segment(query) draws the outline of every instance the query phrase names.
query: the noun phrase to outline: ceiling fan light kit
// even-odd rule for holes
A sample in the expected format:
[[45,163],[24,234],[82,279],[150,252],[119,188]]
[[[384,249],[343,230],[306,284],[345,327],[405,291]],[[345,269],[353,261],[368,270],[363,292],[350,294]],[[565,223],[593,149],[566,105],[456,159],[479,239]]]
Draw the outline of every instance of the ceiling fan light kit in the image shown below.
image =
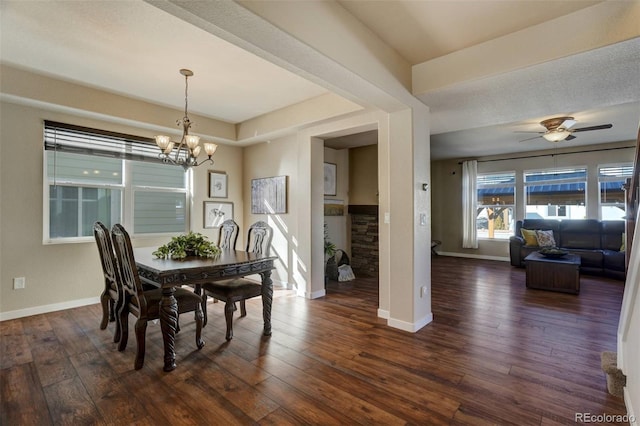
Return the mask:
[[578,122],[572,117],[556,117],[541,121],[540,124],[547,129],[545,132],[536,132],[542,135],[520,141],[522,142],[541,137],[550,142],[559,142],[565,140],[570,140],[575,139],[574,132],[597,130],[612,128],[612,124],[608,124],[572,129],[571,127],[575,125]]
[[558,128],[560,129],[551,130],[546,132],[541,136],[548,141],[553,142],[559,142],[566,139],[571,133],[568,129]]

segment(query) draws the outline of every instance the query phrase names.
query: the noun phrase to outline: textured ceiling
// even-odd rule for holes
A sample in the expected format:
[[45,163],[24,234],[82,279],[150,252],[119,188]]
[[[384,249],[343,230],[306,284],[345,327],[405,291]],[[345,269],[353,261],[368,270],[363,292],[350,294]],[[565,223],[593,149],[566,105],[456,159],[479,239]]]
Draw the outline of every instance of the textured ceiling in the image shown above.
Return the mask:
[[[22,1],[2,0],[0,4],[0,62],[112,92],[179,109],[184,108],[184,78],[177,73],[180,68],[191,68],[196,74],[189,81],[189,111],[235,124],[326,93],[326,88],[254,55],[148,3],[140,1]],[[539,129],[538,121],[556,115],[572,115],[581,127],[612,122],[613,130],[580,133],[573,145],[635,139],[640,115],[640,43],[637,39],[508,73],[472,81],[417,95],[430,108],[432,158],[459,158],[549,148],[543,139],[521,144],[515,131]],[[518,31],[599,3],[592,1],[425,1],[344,1],[339,3],[412,65]],[[372,133],[356,136],[357,142],[341,135],[343,146],[367,143]]]

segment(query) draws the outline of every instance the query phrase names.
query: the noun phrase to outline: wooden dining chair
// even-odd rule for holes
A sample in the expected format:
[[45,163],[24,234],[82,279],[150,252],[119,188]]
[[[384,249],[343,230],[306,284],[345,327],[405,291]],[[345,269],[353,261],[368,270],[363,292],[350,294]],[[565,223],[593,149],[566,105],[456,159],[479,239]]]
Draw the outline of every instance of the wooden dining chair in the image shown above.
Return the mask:
[[[225,220],[220,226],[219,230],[218,247],[223,250],[229,250],[227,249],[235,250],[239,231],[239,225],[232,219]],[[201,307],[203,312],[204,319],[203,326],[207,324],[207,298],[206,294],[202,294],[201,284],[194,285],[195,293],[201,295],[202,299],[202,303]],[[218,299],[214,299],[214,303],[218,303]]]
[[[240,302],[241,317],[246,316],[246,309],[245,300],[262,295],[262,287],[261,283],[245,278],[238,278],[236,279],[224,280],[207,283],[202,285],[203,299],[209,296],[225,302],[226,340],[231,340],[233,336],[233,329],[232,325],[236,302]],[[266,222],[260,221],[253,224],[248,230],[246,251],[255,253],[268,255],[271,242],[273,235],[273,230]]]
[[[99,253],[105,282],[105,286],[100,298],[102,307],[103,314],[100,326],[102,330],[106,329],[108,322],[116,322],[113,342],[118,342],[120,339],[120,329],[119,318],[117,314],[119,308],[118,301],[122,298],[120,294],[121,288],[117,261],[108,228],[102,222],[98,221],[94,224],[93,230]],[[143,286],[145,290],[150,290],[159,287],[154,283],[148,283],[144,282]]]
[[93,227],[94,237],[98,248],[104,279],[104,289],[100,297],[103,313],[100,328],[102,330],[106,329],[109,321],[116,323],[113,341],[117,343],[120,339],[120,329],[118,316],[116,314],[119,307],[117,302],[122,299],[119,294],[117,263],[108,228],[102,222],[96,221]]
[[222,249],[228,249],[235,250],[236,245],[239,231],[239,227],[237,223],[232,219],[225,220],[220,226],[219,233],[218,246]]
[[[160,301],[162,297],[162,289],[145,290],[139,276],[129,235],[122,225],[117,224],[112,227],[112,239],[118,263],[122,287],[123,300],[119,313],[121,335],[118,350],[124,352],[128,339],[128,317],[130,312],[138,318],[135,325],[135,329],[137,345],[137,351],[134,365],[134,369],[141,369],[144,363],[146,330],[148,321],[158,319],[160,315]],[[199,350],[205,345],[201,337],[203,322],[200,296],[189,290],[176,288],[174,293],[178,306],[178,314],[195,311],[196,335],[196,344]]]

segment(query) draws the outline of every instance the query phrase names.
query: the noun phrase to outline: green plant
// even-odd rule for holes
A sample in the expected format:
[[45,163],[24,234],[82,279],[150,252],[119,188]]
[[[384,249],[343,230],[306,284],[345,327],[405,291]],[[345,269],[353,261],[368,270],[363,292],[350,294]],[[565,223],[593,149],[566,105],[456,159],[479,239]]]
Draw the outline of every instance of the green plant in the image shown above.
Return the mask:
[[213,257],[220,253],[221,249],[207,239],[209,238],[199,233],[190,232],[187,234],[173,237],[169,243],[159,247],[152,254],[158,258],[164,259],[168,258],[175,259],[183,259],[189,255],[193,255],[201,257]]
[[324,225],[324,251],[325,255],[331,256],[335,255],[337,249],[335,244],[329,241],[328,236],[328,230],[326,222]]

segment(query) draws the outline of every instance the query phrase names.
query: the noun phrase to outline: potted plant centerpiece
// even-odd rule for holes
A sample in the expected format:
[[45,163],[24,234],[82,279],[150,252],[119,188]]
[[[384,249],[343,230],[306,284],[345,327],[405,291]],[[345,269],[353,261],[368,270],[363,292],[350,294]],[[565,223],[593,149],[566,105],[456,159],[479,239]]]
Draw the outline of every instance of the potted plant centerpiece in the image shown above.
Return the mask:
[[159,247],[152,255],[162,259],[183,259],[188,256],[211,257],[218,255],[221,251],[219,247],[209,241],[207,237],[199,233],[190,232],[187,234],[173,237],[169,243]]

